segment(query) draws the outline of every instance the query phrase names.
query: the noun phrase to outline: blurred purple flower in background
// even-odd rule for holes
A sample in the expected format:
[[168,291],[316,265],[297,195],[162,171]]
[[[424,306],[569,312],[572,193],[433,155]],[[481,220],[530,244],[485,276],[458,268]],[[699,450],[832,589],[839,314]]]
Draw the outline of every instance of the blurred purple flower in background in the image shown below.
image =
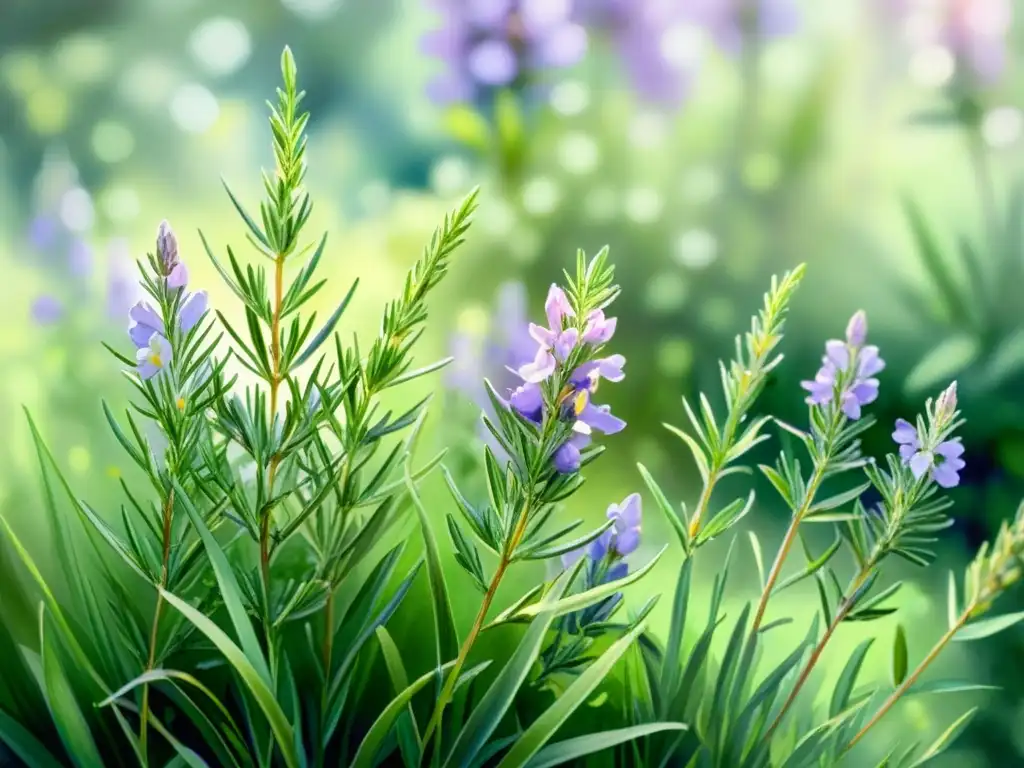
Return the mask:
[[108,261],[106,289],[107,316],[120,320],[140,298],[141,290],[135,275],[135,266],[131,258],[128,242],[123,239],[114,239],[110,244],[108,251]]
[[697,61],[685,47],[688,24],[692,19],[685,3],[671,0],[575,0],[580,22],[590,30],[607,35],[621,60],[635,92],[642,100],[676,107],[688,97],[697,69]]
[[35,299],[31,306],[31,316],[36,323],[43,326],[55,324],[61,320],[64,314],[64,307],[58,298],[48,294],[44,294]]
[[587,49],[587,32],[572,19],[572,0],[432,0],[433,4],[443,17],[442,27],[427,34],[422,40],[424,52],[443,61],[448,70],[428,85],[428,95],[438,103],[473,102],[498,88],[527,85],[543,70],[571,67],[581,60]]
[[990,84],[999,78],[1005,69],[1007,57],[1007,38],[1012,22],[1011,0],[947,0],[942,35],[944,44],[948,46],[961,66],[969,71],[970,76],[982,84]]
[[753,35],[764,41],[788,36],[796,32],[799,26],[799,14],[794,0],[688,0],[687,6],[693,20],[705,27],[721,49],[733,55],[742,49],[744,39]]

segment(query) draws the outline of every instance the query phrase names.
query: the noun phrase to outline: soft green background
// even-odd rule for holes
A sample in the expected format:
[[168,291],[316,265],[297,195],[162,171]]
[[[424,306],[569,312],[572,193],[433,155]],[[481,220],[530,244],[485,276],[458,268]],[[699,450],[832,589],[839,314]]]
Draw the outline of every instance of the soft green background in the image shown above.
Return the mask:
[[[934,297],[902,212],[901,198],[913,198],[945,248],[961,237],[975,238],[985,263],[994,261],[967,141],[959,129],[912,118],[942,106],[942,90],[928,83],[929,60],[906,43],[899,26],[867,0],[808,0],[800,34],[767,47],[760,62],[755,119],[739,132],[736,118],[752,91],[735,61],[709,49],[693,97],[675,114],[635,104],[613,62],[597,50],[581,68],[558,76],[549,105],[528,132],[530,158],[519,186],[499,188],[484,161],[448,137],[443,116],[422,94],[435,65],[419,56],[416,40],[433,22],[419,0],[98,0],[4,0],[0,19],[0,508],[43,559],[48,543],[23,408],[29,407],[81,495],[114,511],[118,456],[103,423],[98,397],[120,404],[129,392],[100,340],[120,345],[126,320],[107,311],[109,272],[150,251],[158,222],[167,217],[176,229],[193,278],[231,318],[236,307],[201,252],[198,228],[215,244],[245,245],[219,175],[250,203],[260,194],[259,166],[271,163],[263,103],[274,84],[281,45],[292,45],[311,111],[308,183],[316,204],[311,227],[330,230],[328,266],[334,290],[316,299],[325,312],[358,274],[362,283],[341,331],[372,335],[383,307],[447,208],[476,182],[484,184],[479,218],[436,300],[422,362],[445,353],[451,332],[485,333],[495,289],[506,279],[526,281],[533,311],[580,246],[591,253],[608,243],[623,286],[617,346],[629,359],[627,380],[601,393],[630,424],[592,471],[572,510],[595,521],[609,504],[640,488],[635,462],[647,464],[673,496],[693,502],[698,489],[687,452],[660,424],[684,422],[679,396],[717,387],[717,364],[757,307],[770,275],[806,261],[809,268],[787,329],[786,360],[765,396],[763,408],[795,423],[805,418],[798,381],[813,374],[824,339],[838,335],[854,309],[868,310],[872,339],[888,362],[875,412],[881,423],[866,447],[877,455],[887,450],[891,421],[922,409],[924,397],[987,359],[970,336],[940,324],[907,298],[908,290]],[[921,656],[944,628],[944,567],[959,569],[1024,494],[1024,421],[1019,364],[1010,364],[998,385],[965,383],[961,392],[969,470],[956,494],[958,523],[941,543],[939,564],[925,574],[894,566],[888,576],[914,580],[901,594],[912,656]],[[908,701],[877,730],[876,740],[926,738],[972,703],[984,709],[947,761],[960,766],[1009,765],[1024,761],[1023,629],[947,652],[939,667],[1004,687],[993,695]],[[1022,171],[1020,71],[1013,59],[1005,78],[979,96],[987,112],[982,146],[1001,210]],[[62,217],[94,249],[94,268],[84,277],[68,271],[65,242],[45,250],[32,245],[28,228],[38,215]],[[838,659],[869,631],[880,635],[869,661],[879,679],[886,677],[894,621],[843,629],[829,655]],[[766,545],[778,540],[782,517],[765,482],[754,480],[761,500],[748,520]],[[674,550],[629,595],[635,601],[673,583],[680,554]],[[467,623],[475,610],[475,594],[449,556],[457,619]],[[650,508],[637,565],[668,541],[669,530]],[[815,604],[809,592],[780,595],[771,612],[798,614],[797,634]],[[734,599],[751,599],[756,587],[744,540],[739,543]],[[43,294],[59,297],[67,310],[59,322],[40,326],[32,317],[32,304]],[[430,442],[463,441],[466,433],[454,417],[431,422]],[[424,493],[439,523],[450,502],[438,480],[431,479]],[[403,611],[393,632],[418,632],[423,611]],[[725,544],[708,549],[698,570],[714,573]],[[538,574],[522,571],[501,590],[509,597]],[[1013,320],[996,342],[1014,342],[1020,322]],[[1020,238],[1000,245],[1024,258]],[[664,598],[654,615],[664,621],[670,601]],[[1010,595],[1003,608],[1020,609],[1021,597]]]

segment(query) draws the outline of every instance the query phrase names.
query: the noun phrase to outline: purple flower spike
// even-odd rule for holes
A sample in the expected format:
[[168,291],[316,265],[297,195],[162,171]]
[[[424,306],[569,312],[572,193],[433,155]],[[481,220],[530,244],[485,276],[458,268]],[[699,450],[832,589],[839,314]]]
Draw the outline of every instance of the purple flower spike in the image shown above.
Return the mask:
[[187,286],[188,280],[188,273],[184,263],[178,262],[171,270],[167,277],[166,284],[169,289],[181,289]]
[[[879,392],[879,381],[875,376],[884,369],[886,363],[880,358],[878,348],[872,345],[862,346],[867,334],[867,319],[862,311],[854,315],[847,326],[847,341],[831,340],[826,343],[826,353],[814,380],[801,382],[801,386],[808,391],[807,404],[823,406],[835,401],[849,420],[858,420],[862,414],[862,407],[876,400]],[[841,382],[843,386],[842,391],[836,392]],[[855,372],[850,376],[851,366]]]
[[171,361],[173,357],[173,352],[170,344],[166,338],[159,333],[155,333],[149,338],[146,346],[137,351],[137,369],[141,380],[148,380],[160,373]]
[[549,289],[548,295],[545,302],[545,310],[549,325],[550,331],[561,331],[565,317],[574,317],[575,313],[564,291],[555,284],[552,284]]
[[516,389],[511,395],[510,404],[518,413],[528,420],[539,425],[542,421],[543,405],[543,398],[540,386],[534,383],[527,383]]
[[175,235],[168,222],[164,219],[159,226],[156,241],[157,255],[161,265],[162,271],[165,276],[169,276],[174,268],[178,265],[178,244]]
[[129,310],[129,316],[132,323],[129,329],[129,335],[132,341],[138,349],[146,348],[153,334],[164,335],[164,326],[160,317],[150,304],[141,300]]

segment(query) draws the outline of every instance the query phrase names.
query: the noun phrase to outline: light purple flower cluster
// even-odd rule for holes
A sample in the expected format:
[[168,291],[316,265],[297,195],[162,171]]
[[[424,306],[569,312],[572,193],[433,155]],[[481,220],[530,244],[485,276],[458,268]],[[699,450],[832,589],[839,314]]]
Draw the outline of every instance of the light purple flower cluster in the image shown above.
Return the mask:
[[764,41],[792,35],[799,27],[799,16],[794,0],[690,0],[689,5],[691,16],[704,26],[721,49],[731,54],[738,53],[743,46],[744,38],[753,34]]
[[897,419],[892,437],[899,446],[899,453],[903,463],[909,467],[915,478],[919,478],[927,472],[933,481],[943,488],[954,488],[960,483],[959,473],[966,465],[962,458],[964,447],[959,438],[947,440],[930,449],[923,445],[917,429],[906,420]]
[[819,370],[814,380],[801,382],[801,386],[810,393],[806,400],[808,404],[821,406],[837,402],[845,415],[852,420],[860,419],[862,407],[874,401],[878,397],[879,381],[875,376],[884,369],[885,365],[876,346],[864,344],[867,333],[867,322],[865,312],[859,311],[851,319],[847,327],[845,341],[831,340],[826,343],[826,352]]
[[1007,56],[1007,37],[1012,24],[1011,0],[947,0],[943,31],[943,41],[960,61],[966,65],[975,79],[984,84],[988,84],[998,79],[1005,69]]
[[[174,353],[163,320],[158,311],[146,301],[138,301],[129,312],[131,323],[128,330],[129,336],[136,348],[137,371],[141,379],[146,380],[155,376],[170,364]],[[166,221],[160,224],[157,239],[158,261],[166,289],[171,292],[182,291],[187,287],[188,274],[184,264],[179,260],[177,242],[173,232]],[[208,298],[205,290],[194,293],[184,293],[177,314],[177,324],[182,334],[186,334],[199,323],[207,309]]]
[[[606,318],[602,309],[594,310],[588,315],[582,334],[576,327],[566,327],[565,319],[576,316],[562,288],[552,284],[545,304],[548,328],[530,324],[530,335],[539,345],[533,360],[517,369],[524,383],[511,393],[510,405],[520,415],[538,425],[543,422],[545,401],[542,384],[550,378],[579,344],[599,346],[611,339],[616,327],[616,318]],[[553,459],[556,470],[565,474],[577,471],[580,466],[582,449],[589,445],[594,430],[606,434],[616,434],[626,426],[625,422],[611,414],[609,407],[595,404],[590,400],[602,378],[615,383],[624,379],[625,358],[620,354],[589,360],[579,365],[571,372],[564,390],[557,395],[558,418],[573,422],[572,436],[556,450]]]
[[578,63],[586,52],[587,38],[585,31],[572,20],[572,0],[433,0],[443,17],[443,26],[424,37],[423,44],[424,52],[445,62],[449,70],[429,85],[428,94],[439,103],[472,102],[494,89],[524,83],[536,72],[546,69],[570,67]]
[[677,105],[688,96],[696,71],[691,62],[675,61],[664,50],[665,35],[689,22],[690,13],[684,3],[667,2],[663,0],[577,0],[578,17],[587,28],[607,35],[621,60],[634,90],[641,99],[660,104]]
[[[612,581],[625,575],[627,571],[626,563],[620,561],[638,548],[640,541],[642,514],[642,506],[640,494],[634,493],[625,498],[621,503],[610,505],[607,511],[607,519],[612,520],[613,525],[587,546],[561,556],[564,569],[570,567],[585,555],[595,563],[599,563],[607,557],[616,562],[610,567],[608,581]],[[618,575],[611,574],[618,568]]]

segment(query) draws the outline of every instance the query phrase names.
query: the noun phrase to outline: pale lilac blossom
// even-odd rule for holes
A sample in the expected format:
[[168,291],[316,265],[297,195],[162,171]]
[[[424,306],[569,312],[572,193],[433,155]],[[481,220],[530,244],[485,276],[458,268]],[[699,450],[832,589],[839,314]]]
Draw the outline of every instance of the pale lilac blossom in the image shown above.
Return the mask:
[[173,352],[170,344],[166,338],[159,333],[154,333],[149,338],[146,345],[138,350],[136,356],[138,374],[142,380],[151,379],[167,367],[173,359]]
[[906,420],[898,419],[892,437],[899,446],[899,454],[904,465],[908,466],[916,479],[920,479],[926,472],[939,487],[948,488],[956,487],[960,481],[959,473],[966,465],[962,457],[965,448],[958,438],[943,441],[931,450],[923,445],[916,428]]
[[846,341],[831,340],[826,343],[826,353],[815,379],[801,382],[801,386],[808,391],[807,404],[823,406],[836,401],[848,419],[856,420],[861,417],[863,407],[878,398],[879,382],[876,375],[884,369],[885,363],[879,356],[878,347],[871,345],[863,346],[867,333],[867,321],[863,312],[858,312],[849,321]]

